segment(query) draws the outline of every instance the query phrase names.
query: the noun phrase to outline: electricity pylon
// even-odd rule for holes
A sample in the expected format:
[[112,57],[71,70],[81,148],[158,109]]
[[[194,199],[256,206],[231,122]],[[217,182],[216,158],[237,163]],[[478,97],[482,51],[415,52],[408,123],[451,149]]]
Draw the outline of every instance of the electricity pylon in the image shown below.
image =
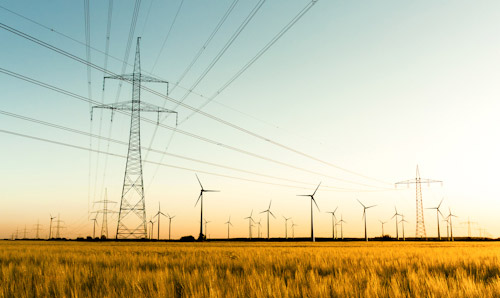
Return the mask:
[[117,212],[110,209],[108,209],[108,204],[111,203],[116,203],[116,202],[108,200],[107,193],[107,189],[106,187],[105,192],[104,200],[94,202],[97,203],[103,204],[103,209],[96,211],[96,219],[100,212],[103,216],[102,221],[100,237],[102,238],[104,236],[107,240],[108,236],[108,226],[107,221],[108,213],[115,213]]
[[35,224],[36,235],[36,239],[39,239],[39,233],[41,229],[40,227],[43,226],[39,224],[39,220],[38,219],[36,226]]
[[439,180],[425,179],[420,178],[419,168],[417,164],[416,171],[416,177],[414,180],[412,179],[395,183],[395,186],[406,184],[409,187],[410,184],[415,184],[416,186],[416,237],[426,237],[426,231],[425,229],[423,208],[422,195],[421,183],[426,183],[429,185],[432,183],[439,183],[443,184],[443,182]]
[[137,42],[133,74],[116,75],[103,78],[105,79],[114,79],[132,82],[132,100],[113,104],[93,106],[92,113],[94,108],[110,109],[113,115],[114,110],[130,111],[131,116],[131,120],[128,151],[118,220],[116,238],[126,239],[127,238],[147,238],[147,227],[143,178],[141,153],[140,130],[141,112],[154,112],[158,114],[158,123],[160,113],[178,113],[176,112],[146,103],[140,101],[141,82],[168,83],[167,81],[159,80],[155,78],[141,74],[140,57],[140,36],[137,40]]
[[476,222],[471,222],[469,217],[468,220],[465,222],[461,222],[461,224],[467,224],[468,226],[468,238],[471,238],[471,224],[473,225],[478,223]]

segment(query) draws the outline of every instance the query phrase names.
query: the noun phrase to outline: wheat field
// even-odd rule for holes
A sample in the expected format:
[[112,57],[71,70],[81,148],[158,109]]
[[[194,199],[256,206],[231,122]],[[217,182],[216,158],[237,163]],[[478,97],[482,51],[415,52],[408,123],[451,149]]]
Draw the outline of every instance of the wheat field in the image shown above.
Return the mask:
[[398,242],[300,243],[268,243],[264,242],[244,243],[220,243],[216,242],[198,243],[47,242],[30,241],[0,241],[0,297],[243,297],[489,297],[500,296],[500,244],[491,242],[460,242],[452,243]]

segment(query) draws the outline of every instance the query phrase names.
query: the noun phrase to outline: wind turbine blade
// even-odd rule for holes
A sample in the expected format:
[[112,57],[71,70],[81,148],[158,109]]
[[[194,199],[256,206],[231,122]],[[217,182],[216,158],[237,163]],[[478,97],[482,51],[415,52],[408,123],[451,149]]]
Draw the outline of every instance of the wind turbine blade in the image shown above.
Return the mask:
[[268,212],[275,218],[276,218],[274,214],[269,210]]
[[197,205],[202,195],[203,194],[200,194],[195,204],[195,207]]
[[320,182],[312,195],[313,197],[319,188],[321,184],[321,182]]
[[364,204],[360,201],[359,200],[358,198],[357,201],[364,207],[362,208],[366,208]]
[[203,190],[203,192],[220,192],[220,190]]
[[269,210],[265,210],[259,213],[259,214],[267,212]]
[[296,196],[301,196],[310,197],[312,195],[298,195]]
[[270,203],[268,209],[269,211],[271,206],[272,200],[270,200]]
[[311,196],[312,201],[313,201],[316,206],[318,210],[319,211],[320,211],[319,207],[316,202],[314,198]]
[[337,210],[338,208],[338,205],[333,212],[334,215]]
[[437,209],[439,209],[444,199],[444,196],[437,207]]
[[196,173],[195,175],[199,183],[202,190],[203,190],[203,187],[199,178]]
[[444,216],[438,208],[437,210],[438,212],[441,216],[442,217],[444,218]]

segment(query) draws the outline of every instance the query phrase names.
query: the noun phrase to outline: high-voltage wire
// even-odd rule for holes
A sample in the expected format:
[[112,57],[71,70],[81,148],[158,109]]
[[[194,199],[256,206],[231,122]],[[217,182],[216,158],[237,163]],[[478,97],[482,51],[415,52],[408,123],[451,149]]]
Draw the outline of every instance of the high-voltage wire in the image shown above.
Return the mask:
[[196,111],[194,111],[188,116],[178,123],[181,124],[202,109],[216,97],[222,92],[240,76],[252,65],[271,47],[298,21],[316,4],[317,0],[312,0],[281,30],[251,59],[237,72],[225,83],[210,97],[201,105],[200,105]]
[[[45,126],[62,130],[81,135],[106,141],[113,143],[128,146],[127,142],[92,134],[72,128],[65,126],[56,124],[33,118],[9,112],[0,110],[0,114],[11,117]],[[233,167],[205,161],[172,153],[166,153],[166,155],[185,160],[230,170],[262,177],[284,181],[312,186],[316,186],[316,184],[307,183],[305,182],[286,178],[269,175]],[[379,190],[372,190],[352,189],[329,186],[323,183],[322,187],[343,191],[368,191],[370,192]],[[142,149],[155,153],[163,154],[164,151],[143,147]]]
[[[141,119],[154,125],[158,125],[164,128],[175,131],[181,134],[215,145],[237,152],[260,159],[308,173],[326,177],[332,179],[339,181],[358,185],[367,187],[383,189],[390,189],[382,187],[370,185],[336,177],[309,170],[283,162],[276,160],[254,153],[228,145],[185,131],[156,122],[147,118],[143,118]],[[38,85],[83,101],[95,104],[97,103],[95,101],[91,101],[83,96],[74,93],[36,80],[10,71],[0,68],[0,72],[34,84]],[[123,111],[116,111],[125,115],[130,116],[130,113]]]
[[[269,182],[246,178],[239,177],[223,174],[216,173],[208,171],[177,166],[169,164],[160,163],[161,166],[182,170],[210,175],[244,181],[257,183],[262,184],[278,186],[297,189],[310,189],[310,187],[305,187]],[[109,152],[99,151],[95,149],[62,142],[39,137],[15,132],[7,130],[0,129],[0,133],[8,134],[30,139],[44,142],[62,146],[77,149],[88,151],[91,151],[95,153],[104,154],[108,155],[123,158],[127,156]],[[158,164],[157,162],[152,161],[144,160],[145,163]],[[341,192],[341,190],[329,190],[334,191]],[[354,192],[358,192],[360,190],[354,190]]]
[[176,13],[174,17],[164,40],[161,47],[157,57],[150,72],[152,73],[154,70],[162,53],[168,39],[169,39],[170,35],[171,32],[173,28],[184,2],[184,0],[181,0]]
[[[198,111],[198,113],[208,118],[247,134],[260,139],[281,148],[326,165],[351,174],[381,183],[388,184],[387,182],[358,173],[344,168],[318,158],[267,138],[242,127],[202,111]],[[72,54],[29,35],[4,24],[0,22],[0,28],[4,29],[17,35],[54,51],[86,65],[86,61]],[[142,89],[160,97],[178,104],[188,109],[195,111],[195,108],[147,87],[141,86]],[[101,67],[91,63],[92,67],[100,71],[105,72],[111,75],[116,75],[116,74]],[[181,132],[177,128],[176,131]]]

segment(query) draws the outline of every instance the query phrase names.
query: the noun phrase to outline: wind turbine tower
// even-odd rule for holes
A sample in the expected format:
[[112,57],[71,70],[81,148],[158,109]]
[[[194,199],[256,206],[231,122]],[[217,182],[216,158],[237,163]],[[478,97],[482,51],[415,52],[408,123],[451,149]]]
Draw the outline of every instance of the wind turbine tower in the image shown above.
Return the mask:
[[159,207],[158,212],[154,215],[153,219],[154,217],[158,217],[158,225],[157,240],[160,240],[160,220],[161,216],[167,217],[167,215],[165,215],[162,211],[161,213],[160,203],[159,201]]
[[50,213],[50,219],[49,230],[49,234],[48,239],[51,239],[52,237],[52,223],[53,219],[57,218],[55,217],[53,217]]
[[[249,239],[252,239],[252,222],[255,222],[252,217],[253,211],[252,209],[250,216],[244,218],[244,219],[248,219],[249,223]],[[229,230],[229,225],[228,228]]]
[[288,239],[288,233],[287,235],[288,227],[288,220],[292,219],[290,218],[292,217],[286,218],[284,215],[283,217],[285,221],[285,239]]
[[259,213],[267,213],[267,239],[269,239],[269,217],[270,213],[274,218],[276,218],[272,212],[270,210],[271,205],[272,201],[273,200],[271,200],[267,210],[265,210]]
[[337,206],[334,211],[327,212],[325,213],[330,213],[332,216],[332,239],[335,239],[335,235],[336,235],[335,231],[336,223],[336,219],[335,212],[337,211],[338,207],[339,206]]
[[365,236],[365,241],[368,241],[367,230],[367,225],[366,210],[370,208],[377,206],[375,205],[369,206],[367,207],[362,203],[358,200],[358,201],[363,207],[363,214],[362,218],[364,219],[364,224],[365,228],[364,232]]
[[[203,194],[206,192],[220,192],[217,190],[205,190],[198,177],[196,173],[195,175],[199,183],[201,188],[199,196],[195,204],[195,206],[197,205],[200,200],[200,232],[198,240],[203,240],[205,239],[205,235],[203,233],[203,219],[204,221],[203,214]],[[206,235],[206,230],[205,233]]]
[[402,225],[403,239],[404,242],[405,240],[405,234],[404,223],[407,223],[406,219],[405,221],[403,214],[402,216],[402,220],[400,221]]
[[167,214],[169,221],[169,240],[171,240],[171,222],[174,217],[175,219],[175,216],[170,216],[167,212]]
[[341,230],[341,237],[342,241],[344,239],[343,234],[343,223],[348,223],[344,221],[343,218],[342,213],[341,215],[341,220],[337,222],[339,223],[336,224],[340,224]]
[[381,236],[383,239],[384,235],[384,224],[388,222],[384,222],[380,220],[379,221],[381,224],[382,228],[382,232]]
[[396,228],[396,239],[399,240],[399,231],[398,229],[399,225],[398,216],[400,216],[402,215],[398,213],[396,206],[394,207],[395,211],[395,212],[392,218],[390,219],[395,218]]
[[409,187],[410,184],[416,184],[416,236],[421,238],[426,237],[426,232],[425,228],[423,208],[422,195],[421,183],[426,183],[429,185],[432,183],[439,183],[443,184],[443,182],[439,180],[425,179],[421,178],[420,175],[418,166],[417,164],[416,171],[416,177],[417,178],[398,182],[394,185],[397,187],[399,185],[406,185]]
[[437,207],[427,208],[425,209],[434,209],[436,210],[437,218],[437,227],[438,235],[438,239],[441,240],[440,230],[440,226],[439,221],[440,221],[439,217],[440,213],[442,217],[444,217],[439,209],[444,199],[445,198],[443,198]]
[[229,215],[229,218],[227,222],[224,224],[227,224],[227,239],[230,239],[230,226],[233,226],[230,220],[231,217]]
[[141,73],[140,56],[140,36],[137,41],[133,73],[105,77],[104,80],[109,79],[113,79],[132,82],[132,100],[113,104],[99,105],[92,107],[91,120],[94,108],[108,109],[112,111],[111,120],[115,110],[130,112],[131,119],[128,151],[123,183],[121,199],[118,220],[116,239],[138,239],[147,237],[147,227],[145,203],[141,149],[140,130],[141,112],[154,112],[158,114],[158,120],[160,113],[177,113],[177,112],[146,103],[141,102],[141,83],[145,82],[164,83],[168,83],[167,81],[159,80]]
[[299,196],[303,196],[310,197],[311,201],[310,203],[311,217],[311,241],[314,242],[315,242],[314,232],[314,228],[313,211],[313,201],[317,208],[319,212],[320,211],[318,206],[314,198],[314,196],[318,189],[321,183],[322,182],[320,182],[315,190],[312,195],[297,195]]

